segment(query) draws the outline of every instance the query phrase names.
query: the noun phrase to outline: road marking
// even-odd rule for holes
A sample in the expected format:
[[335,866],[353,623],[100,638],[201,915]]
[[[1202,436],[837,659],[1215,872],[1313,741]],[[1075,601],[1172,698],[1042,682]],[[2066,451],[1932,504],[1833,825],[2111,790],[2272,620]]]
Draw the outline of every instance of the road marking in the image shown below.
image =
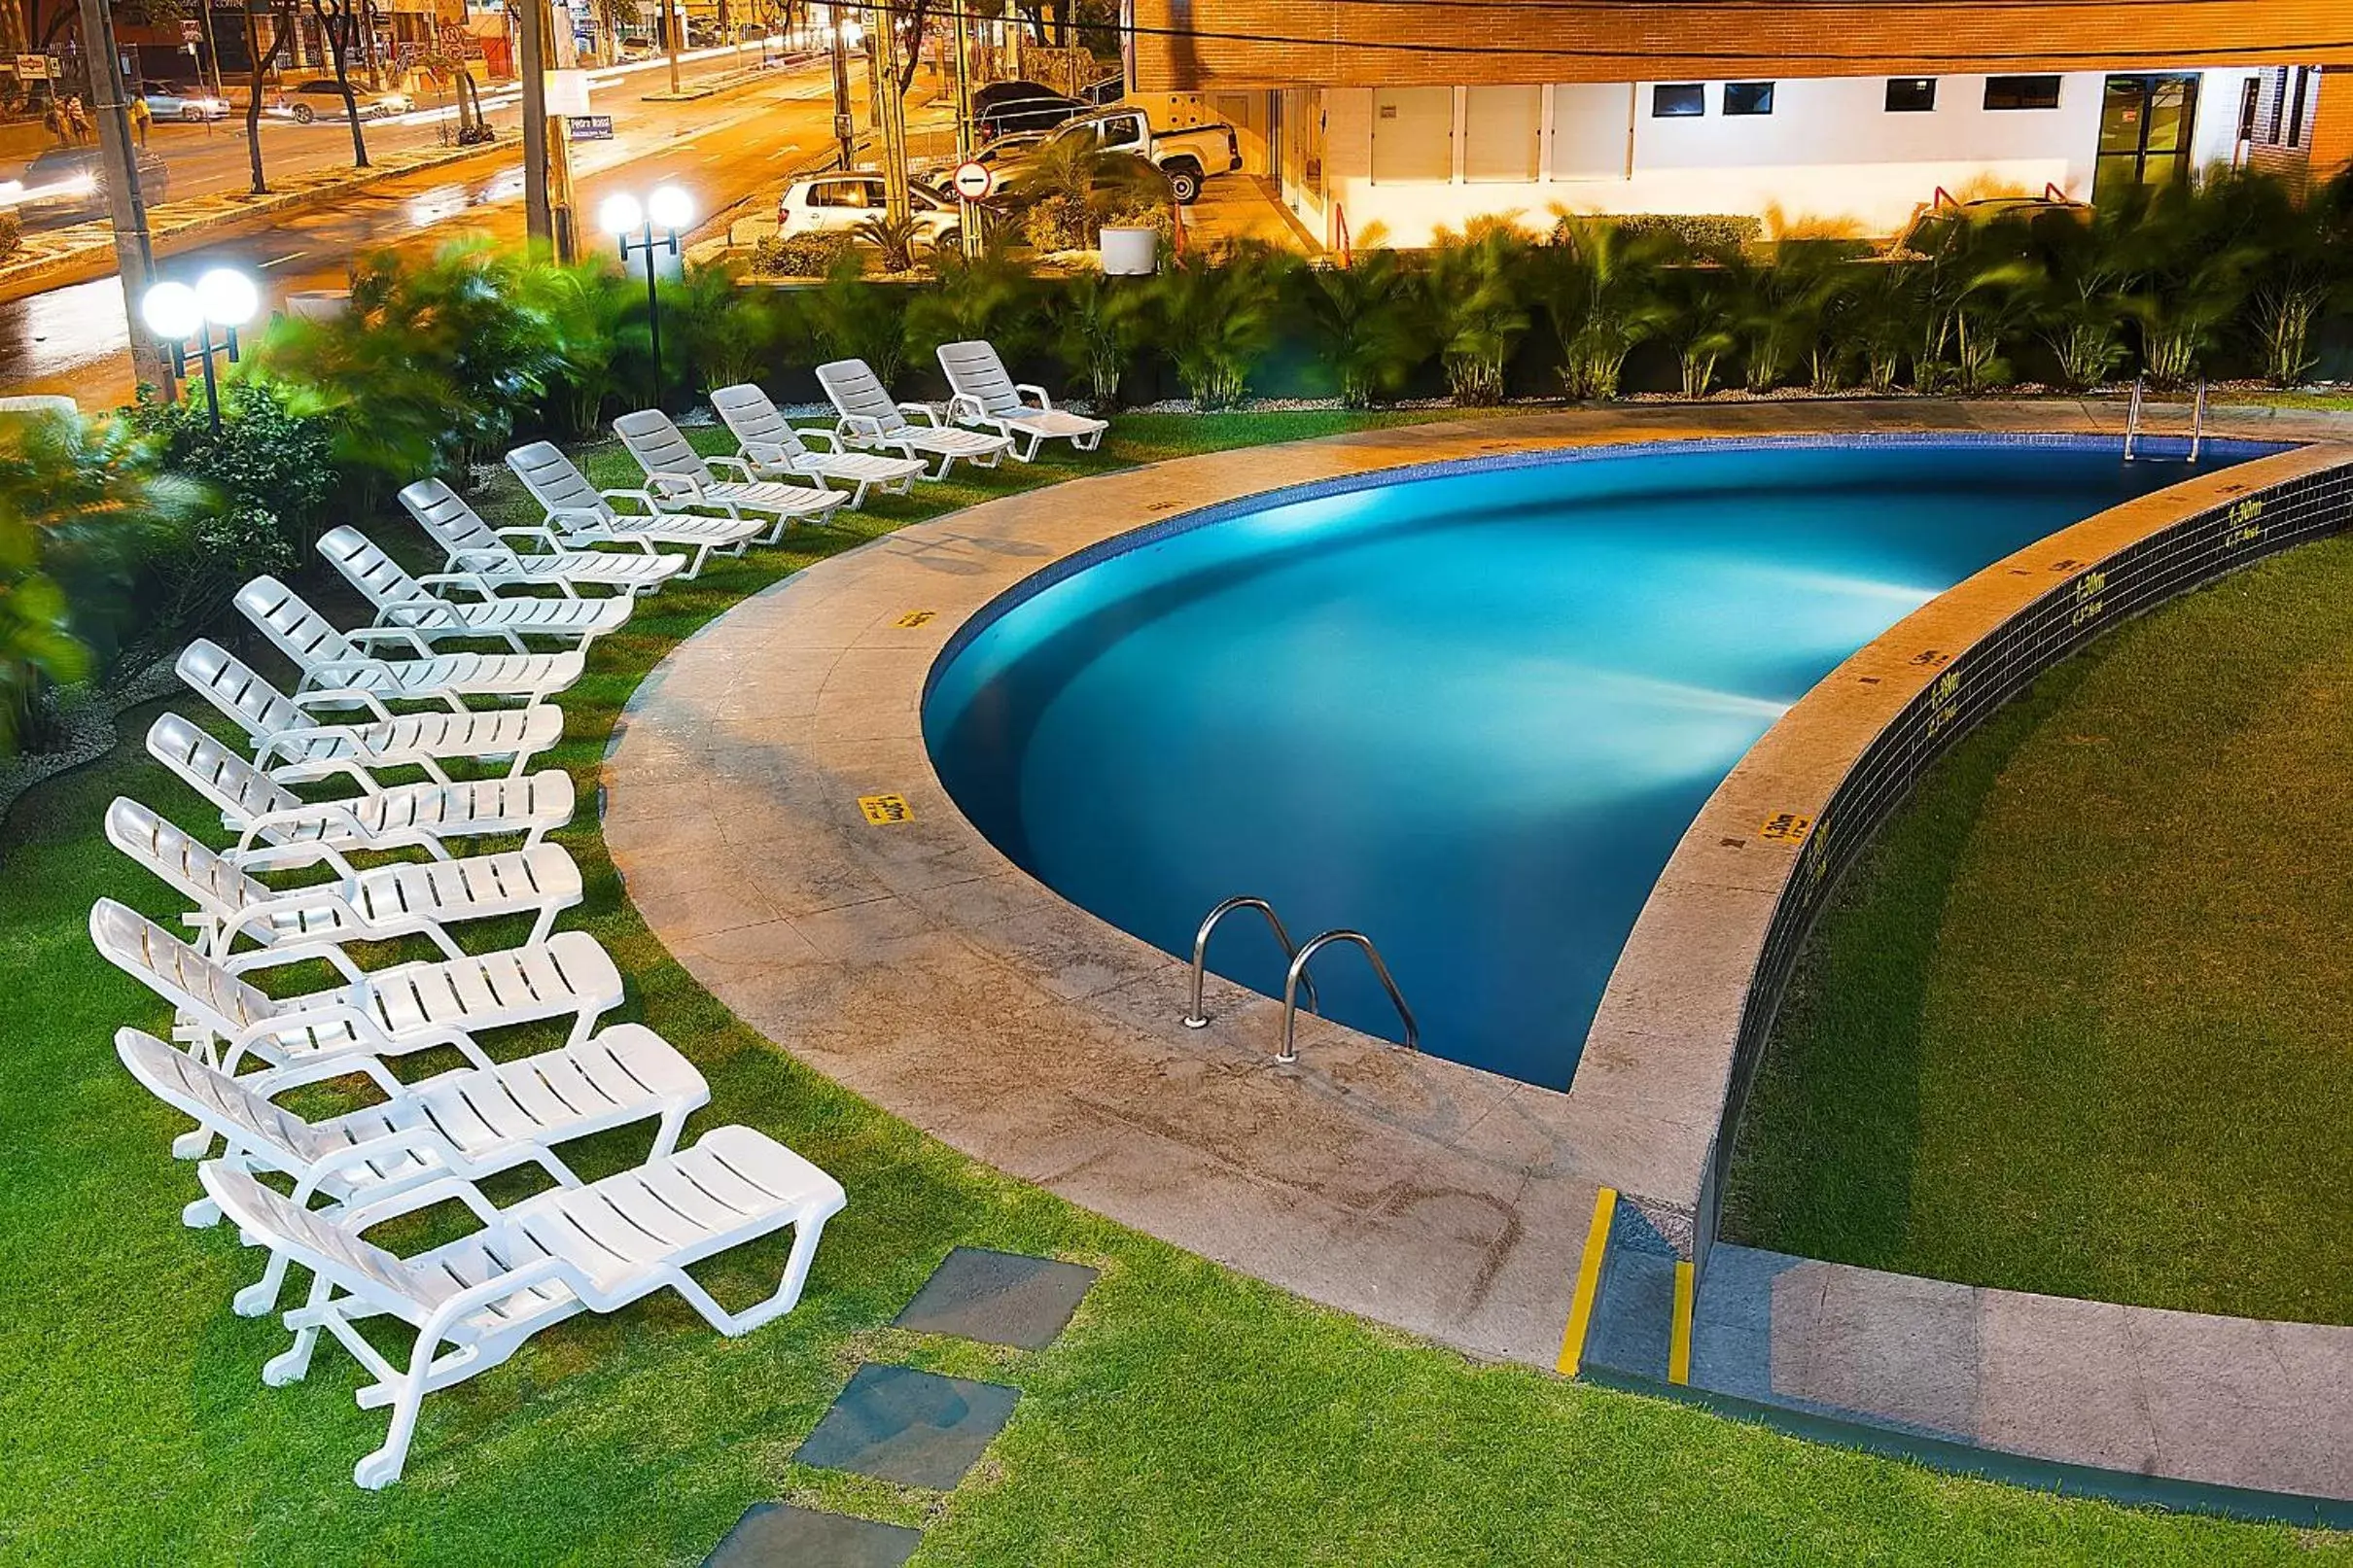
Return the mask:
[[298,259],[308,254],[307,251],[297,251],[258,263],[260,267],[266,268],[275,266]]
[[1584,1347],[1598,1292],[1618,1195],[1614,1188],[1598,1188],[1581,1258],[1557,1371],[1571,1378],[1579,1375]]
[[1673,1303],[1668,1369],[1668,1382],[1678,1385],[1688,1385],[1690,1378],[1690,1364],[1695,1284],[1695,1264],[1687,1260],[1678,1260],[1675,1265]]

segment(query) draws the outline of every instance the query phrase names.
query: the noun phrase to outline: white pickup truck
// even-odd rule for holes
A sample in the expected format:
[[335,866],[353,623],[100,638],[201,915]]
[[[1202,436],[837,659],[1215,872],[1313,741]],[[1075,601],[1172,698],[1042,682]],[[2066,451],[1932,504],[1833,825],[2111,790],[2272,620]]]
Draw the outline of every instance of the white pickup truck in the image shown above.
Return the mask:
[[1087,138],[1098,152],[1127,154],[1142,157],[1159,167],[1169,180],[1173,196],[1183,205],[1196,201],[1206,179],[1241,169],[1242,161],[1234,128],[1219,122],[1165,131],[1155,130],[1145,111],[1132,106],[1113,106],[1063,123],[1045,140],[1057,144],[1072,138]]

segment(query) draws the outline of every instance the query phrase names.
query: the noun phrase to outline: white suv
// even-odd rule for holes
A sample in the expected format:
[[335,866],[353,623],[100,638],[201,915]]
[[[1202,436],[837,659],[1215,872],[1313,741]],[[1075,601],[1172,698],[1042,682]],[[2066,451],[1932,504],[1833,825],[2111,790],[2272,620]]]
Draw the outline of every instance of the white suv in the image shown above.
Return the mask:
[[[879,174],[847,173],[819,176],[795,182],[785,191],[777,207],[780,236],[850,231],[868,219],[881,219],[887,214],[884,182]],[[910,207],[920,240],[931,245],[952,244],[959,231],[959,207],[919,185],[910,185]]]

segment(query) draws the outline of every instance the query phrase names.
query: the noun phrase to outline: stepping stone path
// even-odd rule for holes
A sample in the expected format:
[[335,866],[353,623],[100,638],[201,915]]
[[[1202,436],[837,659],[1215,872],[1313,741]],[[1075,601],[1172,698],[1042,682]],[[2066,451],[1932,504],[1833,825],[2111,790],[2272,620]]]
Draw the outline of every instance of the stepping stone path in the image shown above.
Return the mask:
[[[896,1365],[863,1363],[793,1456],[798,1462],[942,1491],[956,1485],[1009,1418],[1020,1391],[1005,1385],[950,1377]],[[1048,1259],[958,1246],[896,1319],[893,1326],[1031,1350],[1045,1348],[1061,1334],[1098,1273],[1095,1270]],[[899,1568],[920,1543],[920,1531],[786,1505],[762,1504],[751,1507],[705,1562],[713,1568]]]

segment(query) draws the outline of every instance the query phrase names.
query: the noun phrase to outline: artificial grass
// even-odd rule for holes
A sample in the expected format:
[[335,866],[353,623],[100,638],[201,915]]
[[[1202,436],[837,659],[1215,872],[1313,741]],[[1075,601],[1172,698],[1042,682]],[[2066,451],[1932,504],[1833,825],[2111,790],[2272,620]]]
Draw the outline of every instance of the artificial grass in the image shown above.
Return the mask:
[[[778,1497],[925,1527],[921,1565],[1662,1562],[2353,1562],[2347,1539],[2069,1502],[1801,1443],[1679,1407],[1567,1383],[1528,1369],[1486,1367],[1287,1295],[1131,1232],[972,1163],[795,1064],[738,1023],[668,958],[622,899],[590,813],[559,835],[587,874],[588,903],[566,923],[597,934],[632,980],[628,1007],[702,1065],[715,1098],[689,1131],[739,1120],[772,1132],[833,1172],[850,1191],[795,1312],[737,1342],[720,1339],[673,1297],[543,1334],[506,1366],[428,1400],[404,1479],[383,1494],[356,1490],[349,1466],[381,1440],[385,1416],[353,1408],[354,1364],[324,1346],[306,1382],[273,1391],[258,1376],[286,1331],[228,1311],[228,1294],[260,1268],[224,1229],[191,1233],[176,1218],[194,1182],[165,1148],[180,1124],[121,1072],[108,1042],[121,1023],[163,1024],[161,1008],[92,954],[82,926],[90,898],[108,892],[162,916],[180,907],[102,842],[104,801],[127,791],[193,826],[206,819],[192,797],[136,750],[146,712],[126,718],[127,747],[26,799],[0,843],[0,1558],[45,1563],[694,1563],[749,1503]],[[860,1358],[898,1361],[1017,1384],[1024,1399],[987,1460],[947,1495],[795,1467],[788,1457]],[[885,1326],[956,1242],[1070,1256],[1104,1272],[1063,1339],[1034,1355],[917,1337]],[[748,591],[850,539],[717,565],[703,582],[672,587],[596,649],[556,759],[589,784],[619,703],[673,642]],[[1362,425],[1324,415],[1130,420],[1092,466]],[[740,1302],[777,1263],[774,1250],[720,1270],[712,1288]],[[577,1163],[590,1176],[630,1162],[644,1133],[598,1139]],[[957,487],[940,505],[1055,477],[1068,464]],[[850,525],[879,531],[920,509],[902,505]],[[602,483],[626,476],[609,452],[591,467]]]
[[1943,761],[1880,840],[1809,941],[1746,1110],[1728,1196],[1727,1230],[1735,1238],[1804,1255],[1979,1284],[2234,1315],[2353,1324],[2353,1234],[2343,1210],[2353,1180],[2352,889],[2335,858],[2353,826],[2353,541],[2302,547],[2123,628],[2054,673]]

